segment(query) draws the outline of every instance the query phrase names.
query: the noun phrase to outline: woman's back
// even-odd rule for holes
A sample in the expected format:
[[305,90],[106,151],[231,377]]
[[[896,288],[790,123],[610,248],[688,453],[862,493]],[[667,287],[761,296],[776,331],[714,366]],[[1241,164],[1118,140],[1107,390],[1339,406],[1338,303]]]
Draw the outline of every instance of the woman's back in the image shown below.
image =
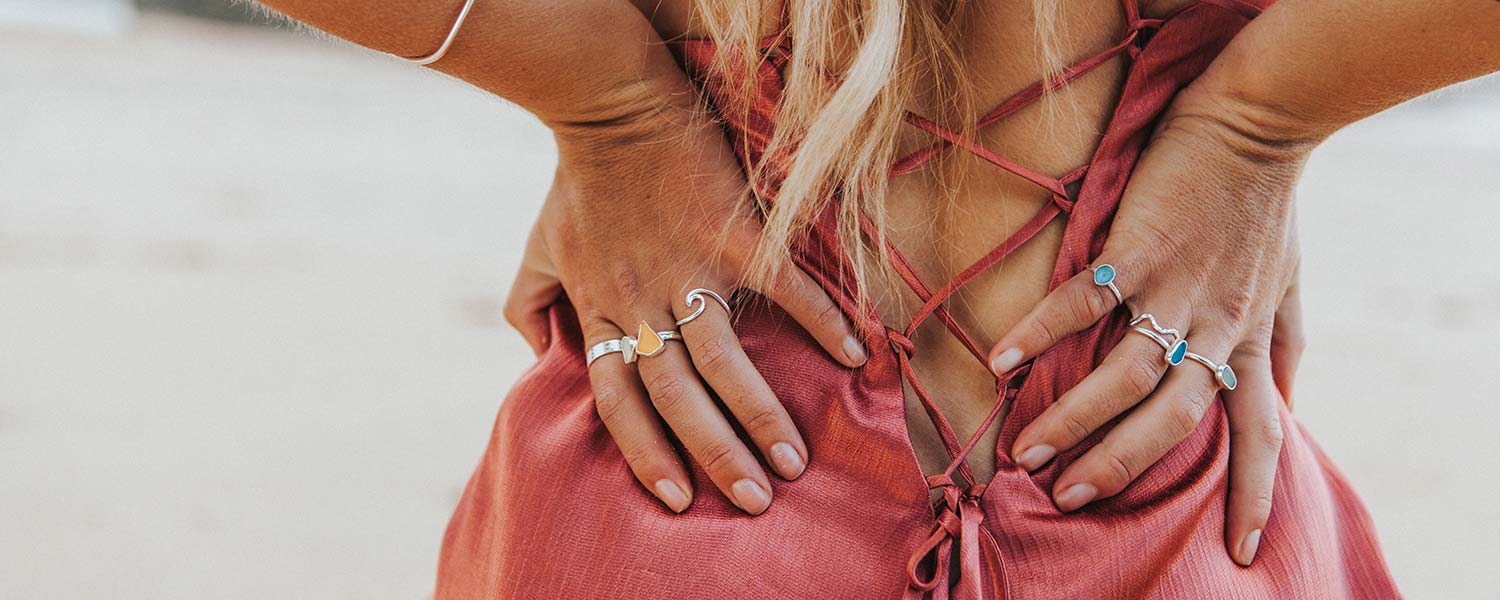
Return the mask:
[[[1064,5],[1056,32],[1065,63],[1089,66],[1064,72],[1071,83],[1051,103],[1005,115],[969,141],[915,118],[905,146],[919,149],[941,135],[966,156],[979,156],[956,196],[945,193],[942,178],[917,171],[897,178],[890,201],[889,238],[906,259],[900,280],[873,280],[878,315],[860,313],[849,289],[830,284],[844,266],[826,223],[819,222],[798,263],[823,281],[865,333],[870,360],[857,370],[837,364],[776,308],[753,302],[738,308],[735,333],[808,442],[809,466],[795,482],[775,483],[775,504],[752,518],[717,494],[700,494],[681,515],[663,509],[634,479],[595,410],[575,314],[566,302],[551,307],[549,345],[505,400],[488,449],[449,525],[439,572],[438,598],[547,597],[881,597],[1170,598],[1243,597],[1395,597],[1367,517],[1344,481],[1280,406],[1286,429],[1270,525],[1282,536],[1263,542],[1254,566],[1242,569],[1223,550],[1228,434],[1223,408],[1214,402],[1197,428],[1124,491],[1064,515],[1047,492],[1067,465],[1093,445],[1087,441],[1032,473],[995,454],[993,440],[966,454],[976,462],[972,473],[949,458],[996,404],[996,381],[968,345],[990,342],[1060,279],[1083,271],[1097,252],[1153,124],[1177,90],[1198,75],[1258,9],[1243,0],[1204,0],[1158,21],[1110,3]],[[1000,396],[1013,412],[989,433],[1005,441],[1091,371],[1125,334],[1123,314],[1113,314],[1039,357]],[[782,79],[779,64],[762,65],[752,99],[718,72],[711,42],[674,42],[681,63],[724,114],[726,131],[749,162],[764,149]],[[1032,23],[1008,7],[977,7],[966,38],[982,111],[1033,85],[1036,71],[1004,59],[1006,52],[1032,60]],[[956,430],[937,433],[923,409],[912,410],[918,382]],[[944,304],[944,283],[977,275]],[[908,335],[904,326],[914,318],[931,324]],[[970,268],[977,259],[1003,256],[999,264]],[[708,475],[695,465],[691,476],[699,489]]]
[[[936,286],[948,281],[1019,229],[1051,199],[1050,191],[964,151],[951,154],[960,163],[916,170],[893,179],[887,205],[886,233],[922,280]],[[1065,68],[1111,47],[1126,35],[1127,15],[1119,1],[1075,0],[1042,3],[993,1],[970,3],[954,22],[963,29],[952,32],[965,72],[959,75],[971,82],[973,104],[981,114],[1041,79],[1048,61]],[[1128,59],[1121,54],[1018,112],[975,131],[973,141],[1040,173],[1058,177],[1089,162],[1107,126],[1126,75]],[[1047,293],[1066,220],[1062,214],[1008,257],[956,291],[947,307],[980,348],[989,348]],[[968,439],[995,402],[995,376],[937,321],[928,319],[911,338],[920,349],[912,359],[922,381],[961,439]],[[706,39],[707,27],[692,16],[695,0],[636,0],[665,39]],[[871,296],[883,320],[893,326],[909,322],[922,303],[898,277],[870,277]],[[908,422],[924,471],[942,471],[949,461],[938,434],[917,399],[908,392]],[[996,436],[992,430],[969,457],[977,478],[985,482],[993,472]],[[932,143],[933,135],[910,126],[902,130],[897,155],[906,155]],[[1192,2],[1185,0],[1161,0],[1142,7],[1142,18],[1169,16]],[[911,111],[922,116],[942,113],[938,98],[920,98]],[[761,31],[772,36],[779,24],[770,10]]]

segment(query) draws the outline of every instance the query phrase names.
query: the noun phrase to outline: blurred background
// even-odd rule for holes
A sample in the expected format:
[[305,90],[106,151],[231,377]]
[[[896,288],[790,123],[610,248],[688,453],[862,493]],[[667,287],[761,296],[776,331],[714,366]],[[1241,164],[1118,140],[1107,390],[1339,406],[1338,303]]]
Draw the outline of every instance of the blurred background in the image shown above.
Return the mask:
[[[526,113],[458,82],[346,44],[280,25],[226,0],[0,0],[0,598],[422,598],[429,592],[445,522],[485,444],[500,398],[532,358],[521,338],[504,326],[498,310],[556,159],[549,135]],[[1500,465],[1500,390],[1491,381],[1500,367],[1500,83],[1490,79],[1432,95],[1350,127],[1317,151],[1302,183],[1303,277],[1310,347],[1297,380],[1297,414],[1362,493],[1377,522],[1396,579],[1412,598],[1492,598],[1500,585]]]

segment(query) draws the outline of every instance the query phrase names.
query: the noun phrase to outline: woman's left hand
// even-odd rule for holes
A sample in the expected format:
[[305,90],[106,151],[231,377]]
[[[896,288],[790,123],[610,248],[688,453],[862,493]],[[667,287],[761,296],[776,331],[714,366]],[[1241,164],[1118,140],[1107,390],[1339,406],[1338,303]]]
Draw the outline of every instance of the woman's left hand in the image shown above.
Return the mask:
[[[1282,434],[1277,405],[1291,397],[1291,380],[1303,346],[1296,281],[1299,261],[1293,205],[1294,188],[1309,148],[1265,144],[1253,134],[1253,126],[1220,97],[1197,94],[1189,86],[1167,112],[1132,175],[1101,256],[1092,265],[1112,264],[1118,276],[1113,280],[1132,316],[1150,312],[1163,328],[1175,328],[1191,342],[1189,350],[1217,364],[1230,363],[1238,376],[1237,389],[1223,391],[1230,431],[1230,478],[1225,543],[1230,556],[1240,565],[1250,565],[1269,514]],[[1019,432],[1011,454],[1024,469],[1035,470],[1128,411],[1097,445],[1068,466],[1056,479],[1052,497],[1063,512],[1117,493],[1196,429],[1219,388],[1213,371],[1190,358],[1169,369],[1161,345],[1146,335],[1130,330],[1099,367]],[[1096,285],[1087,269],[1055,289],[1001,339],[990,353],[992,368],[1002,374],[1110,313],[1120,304],[1107,286]]]

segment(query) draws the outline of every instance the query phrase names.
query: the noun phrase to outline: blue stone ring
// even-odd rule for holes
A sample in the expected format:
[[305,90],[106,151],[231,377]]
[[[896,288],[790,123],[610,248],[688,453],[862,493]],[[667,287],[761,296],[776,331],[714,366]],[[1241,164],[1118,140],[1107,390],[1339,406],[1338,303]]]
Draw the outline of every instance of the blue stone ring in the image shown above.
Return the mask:
[[1117,300],[1118,304],[1123,304],[1123,298],[1121,293],[1114,282],[1117,273],[1115,267],[1109,264],[1102,264],[1095,266],[1090,266],[1089,269],[1092,273],[1093,283],[1098,286],[1103,286],[1108,288]]
[[1186,352],[1186,358],[1196,361],[1210,369],[1213,373],[1217,384],[1221,389],[1233,391],[1237,386],[1237,377],[1231,366],[1226,363],[1221,365],[1215,363],[1211,360],[1201,355],[1191,352]]
[[[1182,338],[1178,330],[1171,328],[1164,328],[1159,325],[1152,314],[1144,313],[1131,320],[1129,324],[1132,330],[1150,338],[1163,348],[1165,352],[1163,358],[1169,365],[1176,366],[1182,363],[1188,356],[1186,340]],[[1150,329],[1139,326],[1143,321],[1149,323]]]

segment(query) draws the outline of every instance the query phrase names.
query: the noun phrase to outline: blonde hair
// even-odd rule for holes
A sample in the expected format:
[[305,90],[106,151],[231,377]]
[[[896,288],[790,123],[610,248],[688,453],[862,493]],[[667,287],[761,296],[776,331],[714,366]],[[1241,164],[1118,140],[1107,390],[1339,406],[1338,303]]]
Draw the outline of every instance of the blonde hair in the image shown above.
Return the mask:
[[[745,277],[751,285],[769,283],[787,263],[792,242],[839,196],[838,229],[842,248],[854,266],[858,296],[865,299],[869,273],[888,273],[883,251],[887,192],[898,139],[908,108],[921,98],[937,113],[923,116],[962,134],[972,135],[976,114],[958,40],[967,0],[781,0],[788,5],[760,0],[695,0],[707,34],[716,42],[719,68],[742,70],[730,79],[744,86],[741,97],[750,98],[756,70],[767,57],[759,52],[762,23],[769,21],[767,12],[785,10],[785,28],[777,34],[790,37],[790,53],[774,133],[759,164],[748,174],[750,201],[763,200],[763,229]],[[1047,41],[1056,21],[1056,1],[1032,1],[1044,77],[1061,71],[1061,58]],[[939,161],[945,178],[960,179],[959,161]],[[862,214],[875,225],[873,240],[862,234]],[[945,187],[956,190],[955,180]]]

